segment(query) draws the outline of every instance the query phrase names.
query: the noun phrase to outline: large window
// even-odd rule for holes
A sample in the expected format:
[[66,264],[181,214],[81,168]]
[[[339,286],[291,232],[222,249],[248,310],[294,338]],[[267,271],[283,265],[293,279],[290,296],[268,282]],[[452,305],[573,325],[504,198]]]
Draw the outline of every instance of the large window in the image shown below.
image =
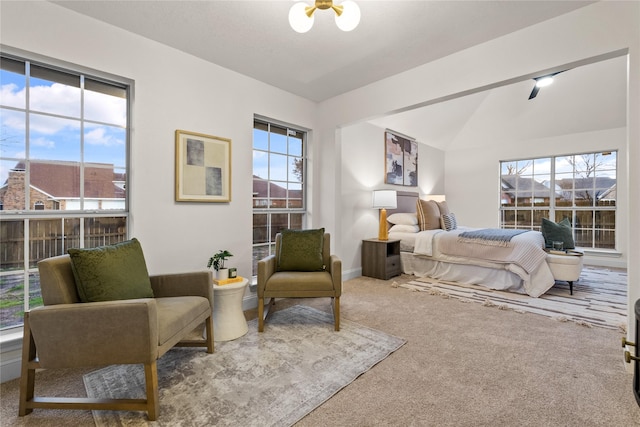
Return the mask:
[[253,143],[253,275],[257,275],[257,261],[272,253],[274,249],[276,234],[284,229],[303,229],[305,210],[305,148],[306,132],[257,118],[254,122]]
[[549,218],[558,222],[566,218],[571,222],[576,245],[585,248],[615,249],[617,181],[617,151],[607,151],[563,156],[500,162],[501,174],[501,227],[540,230],[541,218]]
[[42,305],[37,264],[43,258],[64,254],[70,247],[92,247],[126,240],[128,217],[127,193],[130,83],[71,69],[40,61],[2,54],[0,61],[0,294],[0,330],[22,325],[24,311]]

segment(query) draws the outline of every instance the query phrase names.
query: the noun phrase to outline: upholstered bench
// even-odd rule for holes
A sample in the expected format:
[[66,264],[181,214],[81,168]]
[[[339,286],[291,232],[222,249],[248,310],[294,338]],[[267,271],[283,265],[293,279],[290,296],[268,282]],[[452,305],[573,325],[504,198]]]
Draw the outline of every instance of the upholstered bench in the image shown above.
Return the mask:
[[579,279],[583,264],[583,254],[576,251],[570,251],[565,254],[558,254],[548,253],[546,259],[554,278],[557,281],[565,281],[569,283],[571,296],[573,293],[573,283]]

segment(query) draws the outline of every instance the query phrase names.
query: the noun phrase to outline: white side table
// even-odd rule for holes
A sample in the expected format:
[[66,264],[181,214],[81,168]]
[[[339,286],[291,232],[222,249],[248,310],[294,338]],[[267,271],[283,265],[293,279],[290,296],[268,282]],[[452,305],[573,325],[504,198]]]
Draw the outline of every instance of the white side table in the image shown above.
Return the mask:
[[228,341],[236,339],[244,335],[248,332],[248,326],[242,308],[242,300],[249,280],[245,278],[240,282],[220,286],[213,284],[214,296],[213,318],[214,328],[214,341]]

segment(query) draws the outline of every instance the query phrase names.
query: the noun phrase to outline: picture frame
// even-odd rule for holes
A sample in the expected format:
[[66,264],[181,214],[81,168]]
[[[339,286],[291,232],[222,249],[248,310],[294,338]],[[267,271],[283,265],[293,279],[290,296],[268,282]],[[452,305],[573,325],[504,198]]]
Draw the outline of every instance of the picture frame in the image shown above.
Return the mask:
[[385,130],[385,183],[406,186],[417,187],[418,179],[418,143],[414,140],[389,130]]
[[231,201],[231,139],[214,136],[182,130],[175,130],[175,200],[179,202],[210,202],[227,203]]

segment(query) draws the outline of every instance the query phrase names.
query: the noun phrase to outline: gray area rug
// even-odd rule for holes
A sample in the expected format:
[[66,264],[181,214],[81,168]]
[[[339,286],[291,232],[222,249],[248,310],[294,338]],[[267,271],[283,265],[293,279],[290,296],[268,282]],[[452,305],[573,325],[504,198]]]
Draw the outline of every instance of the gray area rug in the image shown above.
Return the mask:
[[[174,348],[158,360],[160,415],[158,421],[149,422],[143,412],[109,411],[93,411],[96,426],[148,425],[159,426],[286,426],[292,425],[393,352],[405,344],[404,340],[341,318],[341,331],[333,331],[333,315],[305,306],[298,305],[273,313],[265,324],[265,333],[257,333],[257,319],[249,321],[249,333],[234,341],[216,342],[215,353],[210,355],[198,348]],[[144,376],[142,365],[115,365],[84,375],[85,386],[89,397],[144,398]]]
[[627,275],[625,270],[584,267],[579,281],[574,283],[574,294],[570,295],[568,282],[558,282],[544,294],[537,298],[527,295],[503,291],[493,290],[477,285],[468,285],[455,282],[443,281],[426,277],[416,279],[396,286],[411,290],[429,292],[430,294],[459,299],[464,302],[473,302],[496,308],[539,314],[561,321],[571,321],[588,327],[595,326],[626,331],[627,317]]

